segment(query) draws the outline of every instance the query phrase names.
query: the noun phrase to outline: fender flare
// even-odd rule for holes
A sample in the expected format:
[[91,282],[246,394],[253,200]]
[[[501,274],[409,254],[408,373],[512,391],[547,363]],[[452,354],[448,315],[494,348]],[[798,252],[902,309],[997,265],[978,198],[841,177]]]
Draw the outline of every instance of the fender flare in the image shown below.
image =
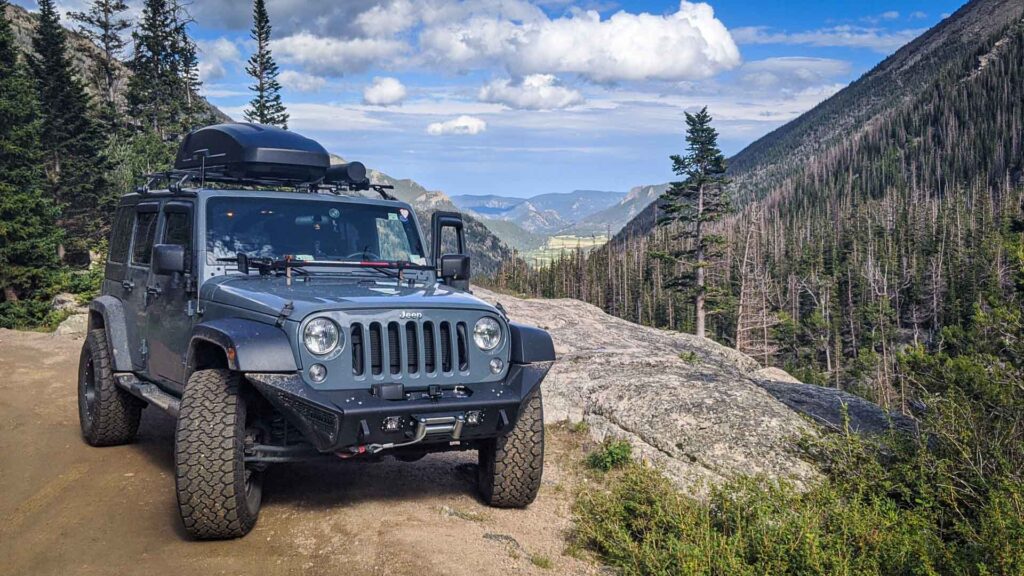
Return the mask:
[[552,338],[548,332],[537,327],[515,323],[509,323],[511,352],[511,364],[528,364],[548,362],[552,362],[556,360]]
[[196,325],[193,329],[188,350],[187,364],[190,372],[195,365],[195,352],[198,344],[204,342],[213,344],[223,350],[230,370],[242,372],[296,372],[298,368],[290,341],[283,330],[273,325],[244,319],[231,318],[214,320]]
[[128,343],[127,326],[123,305],[119,299],[109,295],[105,295],[92,300],[89,305],[89,318],[88,329],[92,330],[97,328],[94,323],[95,315],[100,315],[113,362],[113,371],[118,372],[129,372],[133,370],[131,354]]

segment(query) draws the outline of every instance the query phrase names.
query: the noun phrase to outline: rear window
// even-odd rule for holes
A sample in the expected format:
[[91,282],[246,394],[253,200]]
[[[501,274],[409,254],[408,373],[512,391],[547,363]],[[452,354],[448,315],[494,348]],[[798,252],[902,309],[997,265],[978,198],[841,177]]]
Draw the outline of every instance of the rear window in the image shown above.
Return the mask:
[[109,252],[109,261],[113,263],[126,263],[129,251],[132,228],[132,219],[134,215],[134,210],[130,207],[123,207],[117,210],[113,227]]
[[151,256],[155,233],[158,213],[154,212],[138,213],[135,226],[134,235],[132,262],[136,264],[148,265],[151,260]]

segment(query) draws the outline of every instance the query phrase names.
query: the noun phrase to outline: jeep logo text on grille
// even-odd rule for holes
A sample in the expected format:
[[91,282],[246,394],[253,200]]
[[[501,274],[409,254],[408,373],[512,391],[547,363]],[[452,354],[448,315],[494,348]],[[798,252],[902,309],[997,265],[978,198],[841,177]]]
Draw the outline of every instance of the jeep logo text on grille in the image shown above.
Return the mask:
[[417,320],[422,318],[423,314],[420,312],[401,311],[399,315],[399,319],[406,319]]

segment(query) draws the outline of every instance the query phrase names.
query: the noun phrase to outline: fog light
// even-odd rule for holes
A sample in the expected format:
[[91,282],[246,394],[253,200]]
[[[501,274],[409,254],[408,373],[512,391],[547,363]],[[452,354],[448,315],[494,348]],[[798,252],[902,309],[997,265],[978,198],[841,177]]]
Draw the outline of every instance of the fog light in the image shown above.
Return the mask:
[[494,374],[498,374],[503,370],[504,366],[503,361],[499,358],[492,358],[489,363],[490,371]]
[[473,426],[479,425],[482,421],[483,415],[481,411],[468,411],[465,416],[466,420],[466,425]]
[[401,418],[394,416],[384,418],[382,428],[384,432],[396,432],[400,430],[401,426]]
[[321,364],[315,364],[310,366],[308,374],[311,380],[316,383],[322,383],[326,378],[327,374],[327,370],[325,366]]

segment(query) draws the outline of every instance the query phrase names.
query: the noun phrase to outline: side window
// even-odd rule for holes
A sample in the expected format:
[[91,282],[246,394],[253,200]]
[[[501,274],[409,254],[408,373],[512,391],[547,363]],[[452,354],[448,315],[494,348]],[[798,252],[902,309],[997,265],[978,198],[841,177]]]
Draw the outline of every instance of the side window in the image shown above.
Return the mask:
[[148,265],[151,260],[152,250],[156,228],[157,218],[158,214],[155,212],[140,212],[137,216],[134,231],[134,237],[132,259],[132,264]]
[[191,215],[187,212],[176,212],[166,212],[166,222],[163,243],[183,246],[185,250],[186,273],[191,272],[192,246]]
[[114,222],[109,251],[109,262],[121,264],[126,263],[130,246],[131,235],[132,231],[132,219],[134,215],[134,210],[130,207],[123,207],[117,210]]

